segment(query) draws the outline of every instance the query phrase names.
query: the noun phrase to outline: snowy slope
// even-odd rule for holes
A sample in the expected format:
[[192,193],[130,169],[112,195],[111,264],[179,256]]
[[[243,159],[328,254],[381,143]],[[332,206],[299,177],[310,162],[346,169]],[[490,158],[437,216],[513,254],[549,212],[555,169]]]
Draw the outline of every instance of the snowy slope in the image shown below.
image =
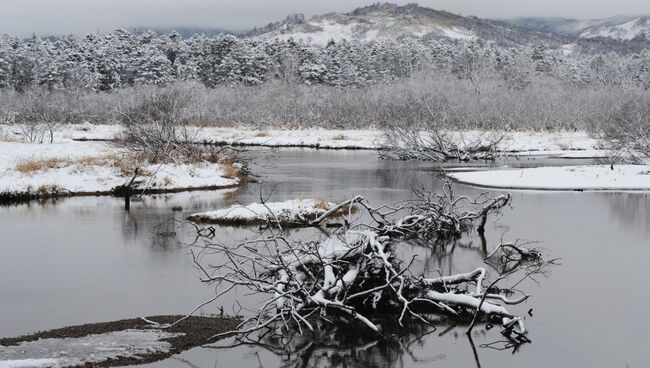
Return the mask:
[[650,40],[650,17],[644,16],[618,16],[600,19],[587,19],[583,20],[560,18],[519,18],[506,21],[514,25],[536,31],[551,33],[568,36],[572,38],[591,39],[608,39],[620,41],[643,40]]
[[622,41],[628,41],[639,38],[644,38],[650,41],[650,20],[646,17],[638,17],[623,23],[615,24],[608,24],[596,27],[591,27],[587,29],[580,34],[580,37],[585,38],[607,38]]

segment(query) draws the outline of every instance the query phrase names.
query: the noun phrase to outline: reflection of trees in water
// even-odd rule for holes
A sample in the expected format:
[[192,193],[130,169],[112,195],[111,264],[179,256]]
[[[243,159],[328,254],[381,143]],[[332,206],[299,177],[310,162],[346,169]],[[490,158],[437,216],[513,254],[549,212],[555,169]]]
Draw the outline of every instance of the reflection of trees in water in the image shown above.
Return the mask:
[[156,249],[167,249],[178,246],[183,241],[186,234],[179,229],[179,224],[183,222],[188,212],[197,212],[207,209],[219,208],[235,201],[240,192],[239,190],[222,190],[206,192],[190,192],[175,194],[158,195],[153,197],[132,197],[130,209],[123,209],[114,213],[120,217],[121,229],[124,239],[137,243],[142,239],[146,239],[146,243]]
[[[436,349],[431,349],[430,339],[447,337],[456,340],[461,344],[466,344],[465,352],[472,355],[476,367],[481,367],[480,356],[483,349],[501,350],[516,353],[521,345],[531,341],[519,336],[503,336],[495,331],[489,331],[489,325],[484,325],[469,336],[458,330],[467,326],[448,322],[443,319],[435,321],[437,326],[415,323],[409,323],[403,327],[399,326],[394,318],[386,316],[384,320],[378,323],[382,326],[383,334],[378,336],[354,327],[317,321],[316,333],[307,333],[301,334],[297,331],[268,332],[254,337],[243,337],[234,343],[209,345],[208,348],[223,349],[244,345],[266,350],[281,358],[283,367],[290,368],[313,367],[352,367],[375,368],[429,366],[438,361],[444,361],[448,354]],[[475,337],[487,342],[478,344],[473,341]]]
[[609,205],[611,212],[619,221],[623,226],[630,228],[635,228],[644,229],[646,234],[650,234],[650,198],[648,193],[614,192],[616,193],[603,193],[598,197],[605,199]]

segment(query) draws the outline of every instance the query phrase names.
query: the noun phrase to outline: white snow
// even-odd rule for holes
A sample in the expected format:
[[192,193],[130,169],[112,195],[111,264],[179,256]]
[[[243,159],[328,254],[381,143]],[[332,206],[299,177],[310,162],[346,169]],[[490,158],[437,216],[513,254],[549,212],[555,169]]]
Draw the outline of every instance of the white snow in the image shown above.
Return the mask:
[[365,149],[374,149],[380,147],[383,133],[378,130],[339,130],[317,129],[268,129],[258,130],[242,128],[230,128],[206,127],[198,135],[198,139],[210,142],[221,142],[274,147],[281,146],[290,146],[332,148]]
[[[440,27],[442,28],[438,28],[442,33],[446,37],[454,39],[469,40],[473,40],[477,38],[471,31],[465,30],[457,27],[445,28]],[[436,31],[433,29],[429,31]]]
[[148,354],[167,352],[171,349],[171,343],[161,340],[183,335],[179,333],[170,333],[155,329],[148,330],[127,330],[86,336],[79,338],[59,338],[41,339],[29,342],[24,342],[15,346],[0,346],[0,368],[54,367],[65,367],[81,365],[88,363],[97,363],[112,359],[123,357],[135,357]]
[[518,169],[489,170],[465,172],[455,172],[447,174],[452,178],[464,183],[486,187],[510,189],[568,190],[650,190],[650,165],[616,165],[612,171],[608,165],[583,165],[580,166],[546,167]]
[[568,56],[574,54],[577,46],[577,44],[573,43],[569,44],[564,44],[560,46],[560,49],[562,53],[564,56]]
[[[67,124],[57,127],[54,133],[54,143],[65,143],[70,142],[76,139],[89,140],[108,140],[113,139],[122,131],[122,127],[117,124],[97,124],[84,123],[80,124]],[[3,141],[2,137],[10,137],[20,142],[24,141],[21,132],[21,125],[17,124],[13,125],[4,124],[0,124],[0,141]],[[44,140],[49,143],[49,136]]]
[[292,222],[305,221],[307,217],[315,218],[336,205],[335,203],[312,199],[294,199],[281,202],[259,203],[253,203],[246,205],[237,205],[226,208],[213,211],[198,213],[189,216],[189,219],[195,221],[208,221],[230,222],[234,223],[255,221],[257,220],[267,222]]

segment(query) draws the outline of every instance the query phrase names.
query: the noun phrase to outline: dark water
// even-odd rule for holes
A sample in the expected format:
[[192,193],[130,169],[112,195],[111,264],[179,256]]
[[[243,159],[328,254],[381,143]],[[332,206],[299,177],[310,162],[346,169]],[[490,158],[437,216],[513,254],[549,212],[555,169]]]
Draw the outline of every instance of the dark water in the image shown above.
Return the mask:
[[[272,160],[258,159],[263,166],[254,168],[268,184],[247,186],[225,196],[223,192],[195,192],[148,198],[132,205],[131,213],[124,212],[119,198],[72,198],[50,203],[0,207],[0,336],[9,336],[77,324],[159,314],[183,314],[213,294],[211,286],[201,284],[185,243],[191,241],[191,232],[175,223],[191,213],[223,206],[235,200],[244,203],[259,200],[260,191],[267,194],[273,189],[271,200],[317,197],[338,201],[360,193],[374,203],[392,202],[411,197],[411,188],[423,186],[434,190],[441,182],[435,172],[419,170],[432,164],[379,161],[371,152],[284,150],[275,152]],[[650,202],[647,193],[514,192],[512,209],[506,209],[502,218],[487,228],[488,247],[495,245],[503,234],[505,240],[534,240],[551,257],[560,257],[562,265],[553,268],[550,275],[518,286],[534,296],[526,304],[509,308],[523,316],[532,307],[534,315],[525,320],[532,343],[522,346],[517,352],[496,350],[485,345],[503,339],[497,330],[476,329],[473,339],[476,355],[461,326],[445,332],[447,324],[406,348],[394,342],[371,342],[366,349],[354,350],[344,347],[314,348],[309,365],[372,366],[428,366],[461,367],[477,366],[476,356],[482,367],[643,367],[649,366],[650,316],[647,312],[650,299],[648,262],[650,258]],[[231,349],[196,348],[150,367],[275,367],[283,360],[269,351],[251,346]],[[420,248],[403,251],[422,255],[416,267],[421,271],[466,272],[483,262],[478,239],[469,239],[450,254],[440,257]],[[219,229],[217,239],[226,243],[245,235],[240,229]],[[457,184],[458,194],[478,195],[480,190]],[[526,160],[522,166],[544,162]],[[215,307],[202,310],[206,313],[215,312]],[[182,211],[171,211],[181,205]]]

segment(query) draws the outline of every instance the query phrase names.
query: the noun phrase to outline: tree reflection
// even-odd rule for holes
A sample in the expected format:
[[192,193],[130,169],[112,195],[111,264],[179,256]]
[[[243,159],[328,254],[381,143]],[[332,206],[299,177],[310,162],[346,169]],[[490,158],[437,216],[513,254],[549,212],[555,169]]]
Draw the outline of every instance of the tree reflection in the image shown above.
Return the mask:
[[[443,319],[432,320],[430,325],[413,321],[401,327],[392,316],[384,316],[379,323],[382,327],[382,335],[371,334],[362,329],[358,329],[351,325],[334,324],[314,319],[316,333],[301,333],[297,330],[287,331],[269,331],[253,336],[238,337],[234,343],[208,345],[207,348],[218,349],[227,349],[239,346],[249,346],[266,350],[282,358],[282,367],[291,368],[314,367],[379,368],[421,366],[430,366],[433,362],[445,360],[448,355],[440,351],[430,351],[431,338],[448,336],[462,343],[464,339],[472,355],[476,367],[481,367],[480,357],[481,349],[491,349],[518,353],[520,346],[532,342],[527,337],[519,335],[500,334],[492,330],[489,324],[481,325],[481,330],[474,330],[474,337],[480,336],[483,341],[493,334],[494,341],[475,345],[473,334],[467,335],[462,331],[467,325],[447,321]],[[431,318],[441,318],[436,315]]]

